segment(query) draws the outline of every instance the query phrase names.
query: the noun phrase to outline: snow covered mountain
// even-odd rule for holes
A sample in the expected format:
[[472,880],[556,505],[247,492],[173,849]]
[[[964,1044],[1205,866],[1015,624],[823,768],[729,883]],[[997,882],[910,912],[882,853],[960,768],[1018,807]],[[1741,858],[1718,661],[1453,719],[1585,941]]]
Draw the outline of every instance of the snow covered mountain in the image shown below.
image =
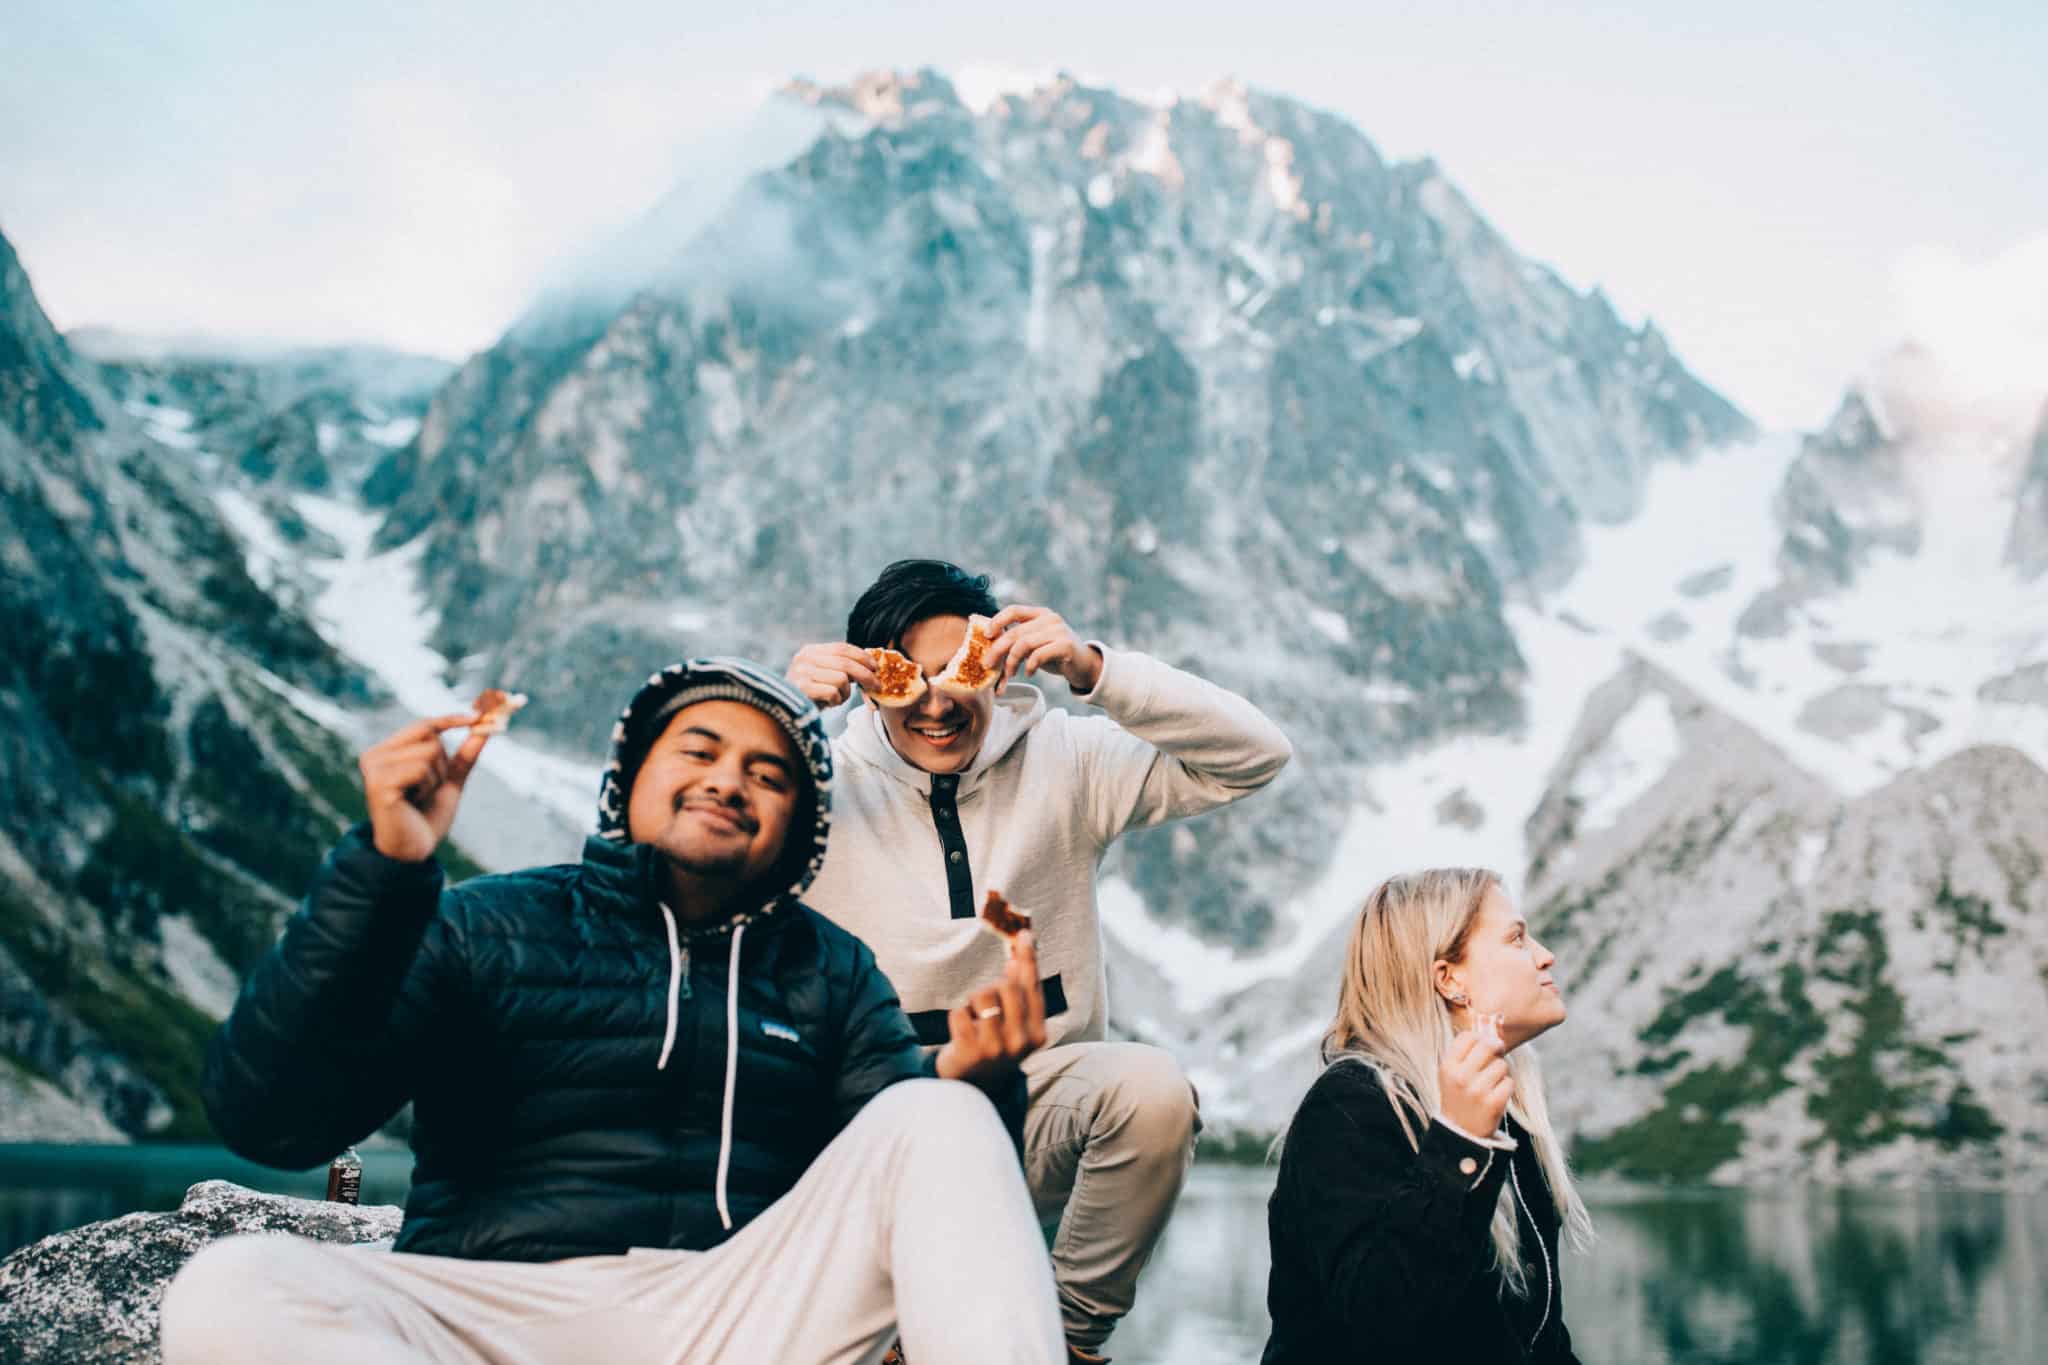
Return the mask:
[[208,1131],[195,1096],[199,1049],[234,992],[237,971],[268,943],[311,858],[341,829],[355,803],[346,749],[293,703],[303,697],[333,708],[374,702],[377,684],[249,576],[242,547],[176,453],[112,399],[92,366],[52,330],[10,245],[0,240],[0,639],[0,968],[0,1136],[201,1137]]
[[202,339],[156,339],[86,328],[67,337],[75,351],[95,362],[98,377],[113,397],[161,443],[191,453],[197,470],[218,480],[223,463],[259,490],[357,493],[379,466],[416,434],[429,401],[456,367],[447,361],[371,347],[267,348],[210,343]]
[[[802,640],[836,637],[853,594],[888,559],[929,552],[995,571],[1004,597],[1049,602],[1090,633],[1155,652],[1246,691],[1284,723],[1300,756],[1279,786],[1232,812],[1132,839],[1107,870],[1114,1026],[1176,1048],[1197,1076],[1213,1133],[1270,1134],[1310,1080],[1349,918],[1375,879],[1405,866],[1472,861],[1501,869],[1555,947],[1575,1018],[1548,1047],[1557,1099],[1587,1167],[1661,1176],[2036,1179],[2048,1166],[2048,1065],[2022,1043],[2048,1021],[2048,806],[2048,429],[1991,430],[1926,398],[1924,357],[1902,352],[1857,385],[1822,432],[1765,438],[1688,373],[1661,338],[1518,255],[1432,163],[1388,164],[1357,129],[1295,102],[1224,84],[1195,99],[1140,101],[1064,79],[970,103],[935,72],[791,86],[767,119],[756,165],[676,187],[646,219],[540,293],[532,311],[425,400],[402,364],[296,386],[218,375],[189,356],[62,360],[82,403],[176,474],[177,504],[235,532],[246,579],[395,700],[381,714],[265,660],[258,682],[350,744],[394,713],[448,710],[486,681],[537,697],[474,783],[456,837],[488,866],[572,855],[610,715],[654,662],[714,648],[781,661]],[[74,402],[60,388],[16,387],[0,407],[47,462]]]
[[[1314,746],[1260,808],[1131,842],[1126,873],[1157,916],[1225,945],[1256,949],[1272,937],[1272,907],[1315,878],[1370,765],[1442,736],[1518,725],[1523,661],[1502,611],[1511,593],[1562,580],[1578,561],[1583,527],[1629,516],[1651,469],[1749,432],[1740,414],[1689,376],[1659,338],[1516,255],[1432,164],[1388,165],[1352,126],[1296,103],[1222,85],[1201,98],[1151,105],[1066,80],[974,110],[935,72],[787,92],[822,117],[814,142],[748,182],[639,279],[575,307],[561,292],[453,378],[429,410],[381,543],[418,543],[442,652],[534,695],[533,723],[589,750],[647,660],[714,646],[781,661],[805,639],[835,638],[859,584],[892,558],[930,552],[995,570],[1004,596],[1049,602],[1084,627],[1182,661],[1256,694]],[[1300,688],[1302,675],[1343,680],[1337,688]]]
[[[142,354],[104,335],[76,347],[53,331],[10,244],[0,241],[0,639],[0,1140],[203,1139],[209,1131],[196,1094],[200,1049],[232,1001],[239,973],[266,947],[326,846],[362,812],[351,752],[400,707],[437,710],[388,612],[412,588],[364,558],[376,517],[335,497],[290,491],[241,444],[316,401],[343,422],[395,423],[449,367],[390,354],[329,352],[258,356],[175,350]],[[456,840],[505,861],[512,841],[574,848],[565,820],[533,802],[551,768],[511,746],[501,769],[522,779],[519,797],[490,782]],[[330,441],[315,426],[305,447],[328,460],[318,485],[352,498],[367,466],[346,455],[363,432]],[[457,872],[476,870],[458,845],[445,858]]]
[[[1339,956],[1362,887],[1401,866],[1473,861],[1505,870],[1542,936],[1555,948],[1573,1019],[1544,1045],[1557,1109],[1586,1168],[1689,1179],[1889,1178],[2039,1181],[2048,1167],[2048,1064],[2029,1042],[2048,1016],[2048,596],[2000,555],[2019,470],[2015,450],[1977,431],[1931,445],[1893,436],[1871,458],[1899,478],[1890,524],[1918,527],[1912,542],[1868,550],[1841,576],[1782,592],[1811,562],[1788,548],[1827,506],[1791,496],[1844,447],[1842,419],[1813,438],[1734,448],[1656,474],[1635,520],[1588,535],[1584,568],[1559,591],[1507,613],[1528,664],[1527,725],[1519,734],[1457,739],[1375,772],[1370,804],[1355,813],[1327,883],[1280,912],[1295,934],[1263,957],[1159,949],[1130,917],[1125,999],[1139,1033],[1179,1043],[1221,1124],[1268,1131],[1314,1074],[1314,1048],[1335,993]],[[1872,502],[1859,487],[1837,525],[1855,525]],[[1760,634],[1755,603],[1791,601]],[[1927,498],[1923,461],[1944,475]]]

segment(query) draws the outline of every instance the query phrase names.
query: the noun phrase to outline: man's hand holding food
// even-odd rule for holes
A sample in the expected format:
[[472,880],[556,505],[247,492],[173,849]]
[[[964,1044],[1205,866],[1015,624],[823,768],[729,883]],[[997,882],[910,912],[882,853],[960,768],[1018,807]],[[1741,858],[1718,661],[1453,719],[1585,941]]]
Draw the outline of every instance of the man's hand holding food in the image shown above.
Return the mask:
[[[505,730],[512,713],[525,705],[527,697],[490,687],[478,696],[471,710],[412,722],[358,755],[358,763],[375,847],[387,857],[400,861],[421,862],[431,857],[450,830],[465,784],[490,736]],[[466,728],[469,734],[451,755],[442,737],[449,731]]]
[[1032,935],[1027,929],[1010,937],[1010,952],[999,983],[979,990],[948,1014],[949,1039],[936,1056],[936,1073],[942,1078],[984,1083],[1002,1079],[1024,1058],[1046,1042],[1044,999]]
[[1021,671],[1028,676],[1046,668],[1059,673],[1075,693],[1092,693],[1100,678],[1104,659],[1098,650],[1082,641],[1058,613],[1040,606],[1014,604],[1005,607],[990,622],[996,640],[985,659],[988,667],[1002,669],[1004,687]]
[[877,685],[877,676],[867,651],[844,642],[808,644],[796,652],[785,677],[823,710],[845,703],[855,686],[871,689]]

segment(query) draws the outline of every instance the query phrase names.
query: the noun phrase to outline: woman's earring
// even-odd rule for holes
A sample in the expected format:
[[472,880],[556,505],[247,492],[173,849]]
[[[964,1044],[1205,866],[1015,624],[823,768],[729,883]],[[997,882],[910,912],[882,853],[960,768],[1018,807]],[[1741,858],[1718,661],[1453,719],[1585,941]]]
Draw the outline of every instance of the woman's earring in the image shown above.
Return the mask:
[[1461,1006],[1469,1004],[1469,998],[1462,992],[1456,992],[1448,997],[1452,1003]]

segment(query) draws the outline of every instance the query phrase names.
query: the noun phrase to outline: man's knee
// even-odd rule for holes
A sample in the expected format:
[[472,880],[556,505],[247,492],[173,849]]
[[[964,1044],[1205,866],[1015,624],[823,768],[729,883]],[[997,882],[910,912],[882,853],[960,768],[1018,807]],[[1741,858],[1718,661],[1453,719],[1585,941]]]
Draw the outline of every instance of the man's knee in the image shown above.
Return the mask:
[[979,1139],[991,1140],[1008,1148],[1008,1139],[991,1101],[979,1088],[966,1082],[919,1078],[893,1084],[870,1101],[861,1114],[871,1122],[885,1126],[900,1139],[951,1144]]
[[1146,1151],[1184,1155],[1198,1127],[1198,1113],[1194,1089],[1177,1061],[1165,1049],[1129,1042],[1115,1046],[1106,1073],[1102,1115]]
[[233,1236],[207,1245],[187,1261],[168,1285],[161,1306],[161,1352],[167,1365],[208,1364],[267,1359],[277,1344],[263,1335],[266,1324],[260,1312],[252,1312],[270,1299],[263,1289],[276,1275],[291,1238],[272,1234]]

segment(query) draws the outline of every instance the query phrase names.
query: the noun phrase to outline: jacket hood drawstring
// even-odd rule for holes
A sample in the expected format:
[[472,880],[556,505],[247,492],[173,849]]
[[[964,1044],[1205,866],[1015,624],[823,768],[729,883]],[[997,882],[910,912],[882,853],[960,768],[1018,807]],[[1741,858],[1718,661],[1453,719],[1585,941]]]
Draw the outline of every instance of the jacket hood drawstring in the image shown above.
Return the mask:
[[[741,923],[733,926],[726,992],[726,1040],[720,1146],[715,1187],[716,1204],[723,1228],[729,1232],[733,1227],[727,1192],[731,1153],[737,1079],[738,1021],[738,976],[741,963],[741,943],[747,924]],[[666,1030],[656,1070],[665,1070],[673,1049],[678,1021],[678,1004],[688,970],[688,949],[680,943],[673,912],[665,903],[659,904],[666,928],[670,960]]]
[[733,1223],[727,1200],[727,1181],[730,1161],[737,1075],[738,1011],[738,975],[740,964],[741,940],[747,925],[739,924],[733,930],[727,982],[726,1045],[720,1150],[716,1178],[716,1204],[723,1228],[732,1231]]
[[666,929],[670,963],[670,977],[667,993],[666,1028],[656,1070],[666,1070],[677,1032],[679,992],[688,968],[686,953],[679,944],[677,929],[673,913],[664,901],[660,906]]

